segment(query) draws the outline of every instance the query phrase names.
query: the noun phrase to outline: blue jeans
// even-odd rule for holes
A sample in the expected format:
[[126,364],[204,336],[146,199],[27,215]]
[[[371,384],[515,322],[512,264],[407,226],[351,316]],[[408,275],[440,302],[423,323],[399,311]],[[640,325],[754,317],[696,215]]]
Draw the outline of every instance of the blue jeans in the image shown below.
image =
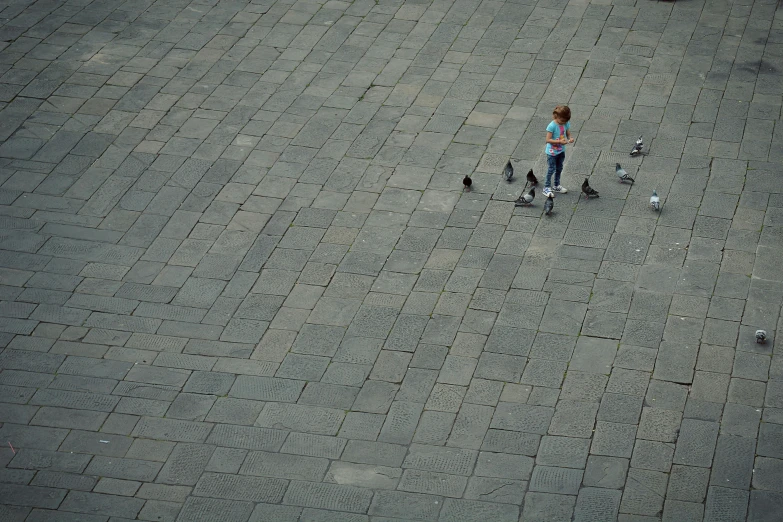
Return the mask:
[[547,159],[548,167],[545,182],[545,188],[551,188],[552,175],[554,174],[554,186],[559,186],[565,158],[565,152],[563,152],[554,156],[548,155]]

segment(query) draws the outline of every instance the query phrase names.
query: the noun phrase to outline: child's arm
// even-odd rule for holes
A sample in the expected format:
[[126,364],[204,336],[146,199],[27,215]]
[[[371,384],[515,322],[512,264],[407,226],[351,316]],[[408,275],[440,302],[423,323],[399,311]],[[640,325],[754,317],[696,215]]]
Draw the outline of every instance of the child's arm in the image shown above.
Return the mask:
[[573,140],[569,127],[569,129],[566,130],[566,135],[568,139],[568,143],[572,143],[574,142],[574,138]]
[[561,138],[555,139],[553,139],[553,133],[550,131],[548,131],[546,137],[546,143],[554,145],[560,145],[562,144],[562,140]]

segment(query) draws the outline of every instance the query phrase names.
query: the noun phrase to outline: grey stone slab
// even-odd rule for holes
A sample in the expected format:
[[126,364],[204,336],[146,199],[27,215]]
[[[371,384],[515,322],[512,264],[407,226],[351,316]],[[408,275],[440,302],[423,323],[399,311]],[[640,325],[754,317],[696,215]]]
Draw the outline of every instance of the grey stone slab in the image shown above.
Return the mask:
[[715,486],[710,486],[706,502],[704,515],[707,520],[744,520],[746,516],[749,496],[748,492],[737,489],[727,488]]
[[533,459],[527,456],[484,452],[480,452],[478,458],[474,472],[478,476],[515,479],[522,480],[530,479],[530,475],[533,467]]
[[748,511],[748,518],[752,520],[767,521],[771,521],[775,519],[780,511],[783,501],[783,495],[777,492],[753,490],[750,495],[750,501]]
[[756,451],[758,455],[769,457],[780,458],[783,454],[783,449],[781,435],[783,432],[783,425],[765,422],[760,425],[757,450]]
[[508,479],[503,479],[479,477],[473,477],[468,480],[468,484],[464,494],[466,499],[488,502],[506,503],[519,505],[523,502],[525,482]]
[[783,471],[783,460],[766,457],[757,457],[755,462],[753,479],[752,484],[755,489],[764,490],[770,490],[780,492],[780,478]]
[[555,494],[532,492],[528,492],[525,496],[524,508],[522,512],[522,519],[538,522],[550,521],[557,522],[570,522],[574,511],[574,507],[576,503],[576,498],[568,495]]
[[256,422],[256,426],[278,429],[282,428],[309,433],[327,435],[336,435],[345,414],[342,410],[312,406],[275,403],[267,403]]
[[616,343],[609,340],[580,336],[577,342],[573,355],[569,364],[569,369],[586,372],[593,373],[609,374],[617,349]]
[[614,489],[621,489],[625,483],[629,464],[628,459],[591,455],[588,459],[584,473],[583,484],[588,487],[598,487]]
[[239,520],[245,520],[249,518],[253,510],[253,503],[245,501],[236,501],[213,498],[198,497],[192,496],[186,500],[179,514],[177,520],[205,519],[227,517]]
[[595,434],[591,446],[590,453],[594,455],[600,455],[629,458],[632,456],[634,441],[638,427],[631,425],[601,422],[596,423]]
[[509,522],[517,520],[519,516],[519,508],[515,506],[460,499],[446,499],[440,515],[439,520],[450,521],[466,520],[487,518],[488,519]]
[[558,435],[570,437],[591,438],[599,405],[595,403],[565,400],[558,401],[558,403],[548,431],[549,435]]
[[721,435],[718,439],[710,482],[710,486],[718,486],[722,488],[747,489],[750,482],[753,468],[755,440],[729,435]]
[[282,501],[287,504],[324,509],[363,513],[368,510],[373,494],[369,491],[354,487],[335,484],[292,481]]
[[705,468],[699,468],[674,465],[671,470],[667,494],[667,498],[671,499],[702,503],[706,497],[710,470]]
[[653,516],[663,509],[663,500],[669,478],[666,474],[654,471],[640,470],[630,468],[620,507],[621,511],[634,514]]
[[442,473],[447,473],[459,475],[467,475],[471,474],[478,455],[478,451],[453,448],[446,448],[435,446],[415,444],[410,446],[410,450],[403,463],[402,467]]
[[418,493],[438,495],[449,497],[457,498],[461,497],[466,487],[468,479],[465,477],[415,470],[405,470],[399,483],[398,489],[402,491],[409,491]]
[[379,491],[373,498],[368,512],[375,517],[386,517],[392,520],[396,519],[419,520],[431,520],[437,517],[443,504],[443,497],[413,493],[394,491]]
[[718,433],[718,427],[717,423],[691,419],[684,419],[680,431],[677,444],[677,448],[674,455],[674,463],[684,465],[708,467],[712,466],[713,455]]
[[322,480],[329,465],[328,460],[321,458],[256,451],[248,454],[238,473],[245,475],[272,477],[287,479],[318,481]]
[[638,437],[648,440],[653,440],[661,442],[674,442],[676,441],[682,417],[682,413],[677,411],[648,407],[643,408],[639,428]]
[[562,437],[544,436],[541,441],[536,460],[536,465],[570,468],[584,468],[586,462],[590,444],[588,440],[578,439],[570,437]]
[[581,483],[583,474],[582,470],[540,466],[536,466],[533,472],[530,483],[530,491],[535,491],[559,494],[577,494]]
[[582,488],[579,493],[574,511],[574,520],[579,522],[596,521],[608,521],[616,520],[619,509],[621,497],[621,491],[598,488]]
[[554,414],[554,408],[539,406],[534,406],[523,404],[500,402],[497,408],[490,427],[498,429],[545,435],[549,429],[550,423]]
[[170,440],[184,442],[204,442],[212,428],[212,424],[207,423],[168,419],[162,419],[147,417],[140,420],[133,432],[136,436],[157,439]]
[[477,368],[474,373],[475,377],[479,378],[509,382],[519,382],[526,364],[526,358],[508,355],[486,352],[481,355]]

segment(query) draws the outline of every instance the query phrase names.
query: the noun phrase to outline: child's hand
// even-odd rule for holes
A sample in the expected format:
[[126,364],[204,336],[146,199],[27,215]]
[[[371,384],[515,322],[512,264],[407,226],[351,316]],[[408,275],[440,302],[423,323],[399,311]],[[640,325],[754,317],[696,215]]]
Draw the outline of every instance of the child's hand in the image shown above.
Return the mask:
[[568,141],[568,143],[574,143],[575,139],[574,141],[574,138],[570,138]]

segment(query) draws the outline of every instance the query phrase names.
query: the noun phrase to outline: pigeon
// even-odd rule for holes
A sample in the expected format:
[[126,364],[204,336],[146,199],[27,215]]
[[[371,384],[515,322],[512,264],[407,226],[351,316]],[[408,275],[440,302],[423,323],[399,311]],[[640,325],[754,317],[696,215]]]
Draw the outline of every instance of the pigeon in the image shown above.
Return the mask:
[[532,169],[530,169],[526,177],[529,184],[534,186],[538,184],[538,180],[534,174]]
[[521,195],[515,202],[515,206],[522,206],[531,205],[535,197],[535,187],[531,187],[530,191]]
[[548,197],[547,197],[545,202],[544,205],[544,211],[546,215],[550,215],[553,209],[554,203],[554,196],[552,195]]
[[759,329],[755,332],[755,336],[757,344],[758,343],[764,343],[766,339],[767,335],[767,331]]
[[589,200],[590,195],[591,196],[599,197],[599,193],[589,185],[588,180],[589,179],[585,178],[581,188],[583,190],[582,191]]
[[509,160],[506,165],[503,172],[503,176],[506,181],[510,183],[512,181],[514,174],[514,170],[510,160]]
[[653,190],[652,196],[650,198],[650,205],[655,211],[659,211],[660,209],[660,199],[658,195],[656,190]]
[[465,176],[462,181],[463,187],[464,185],[464,190],[469,191],[471,190],[472,182],[472,180],[469,175],[465,175]]
[[634,179],[629,176],[627,172],[623,169],[619,163],[617,163],[616,166],[616,173],[621,183],[625,181],[629,181],[633,183]]
[[636,141],[634,146],[631,152],[630,153],[631,157],[636,155],[641,154],[643,147],[642,135]]

